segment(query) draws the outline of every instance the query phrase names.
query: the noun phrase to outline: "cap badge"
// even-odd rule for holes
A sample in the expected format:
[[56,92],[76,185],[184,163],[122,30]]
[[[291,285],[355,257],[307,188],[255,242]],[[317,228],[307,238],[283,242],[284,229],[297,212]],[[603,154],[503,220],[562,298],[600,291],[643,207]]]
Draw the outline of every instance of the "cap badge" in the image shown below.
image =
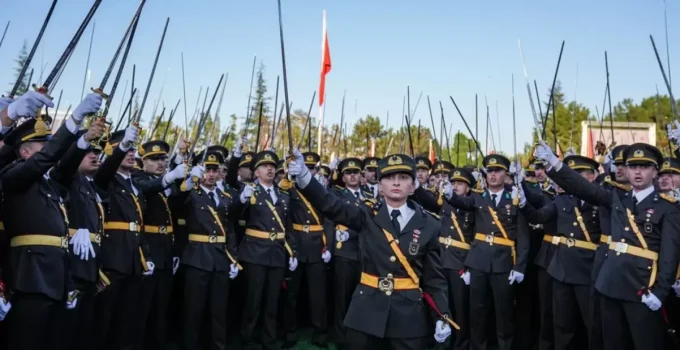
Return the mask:
[[348,167],[355,167],[356,165],[354,161],[349,161],[348,163]]
[[403,160],[399,156],[395,155],[391,157],[390,158],[388,161],[388,165],[399,165],[403,164]]
[[568,163],[569,167],[574,167],[576,164],[577,163],[573,160],[570,160]]
[[314,157],[312,155],[308,155],[306,158],[306,159],[308,162],[312,162],[314,161]]
[[269,153],[265,153],[264,158],[266,160],[271,160],[272,158],[270,154]]
[[644,157],[644,151],[640,149],[641,150],[636,150],[633,155],[636,158],[640,158]]
[[155,144],[152,148],[152,152],[161,152],[161,150],[160,146],[156,145]]
[[373,166],[377,166],[377,164],[376,160],[371,160],[369,163],[369,165]]
[[215,155],[209,155],[208,157],[208,161],[211,162],[217,162],[217,159]]
[[455,171],[454,174],[454,176],[461,176],[461,175],[460,171]]
[[663,163],[662,168],[663,169],[670,169],[671,165],[670,167],[670,163],[671,162],[667,161]]
[[489,160],[489,164],[493,165],[496,164],[497,164],[497,160],[496,158],[492,158]]

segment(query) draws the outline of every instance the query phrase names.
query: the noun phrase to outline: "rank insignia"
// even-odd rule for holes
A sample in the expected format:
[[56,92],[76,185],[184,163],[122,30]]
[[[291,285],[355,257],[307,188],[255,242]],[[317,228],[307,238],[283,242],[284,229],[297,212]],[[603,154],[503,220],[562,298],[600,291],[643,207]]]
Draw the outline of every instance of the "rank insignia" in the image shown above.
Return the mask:
[[418,243],[415,241],[409,243],[409,254],[414,256],[417,255],[419,248],[419,243]]
[[653,229],[652,223],[646,222],[644,224],[644,229],[645,233],[652,233]]

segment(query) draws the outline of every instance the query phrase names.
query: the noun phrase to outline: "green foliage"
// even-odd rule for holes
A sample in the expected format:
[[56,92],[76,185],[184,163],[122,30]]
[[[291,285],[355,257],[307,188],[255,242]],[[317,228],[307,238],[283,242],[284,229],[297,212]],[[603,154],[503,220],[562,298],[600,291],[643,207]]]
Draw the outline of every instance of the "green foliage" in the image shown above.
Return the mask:
[[[25,40],[22,46],[17,57],[14,61],[18,66],[14,69],[15,73],[14,78],[10,83],[10,90],[6,93],[9,95],[17,80],[22,69],[28,58],[27,43]],[[19,85],[19,86],[16,92],[15,97],[19,96],[25,93],[29,87],[29,83],[28,69],[27,71]]]

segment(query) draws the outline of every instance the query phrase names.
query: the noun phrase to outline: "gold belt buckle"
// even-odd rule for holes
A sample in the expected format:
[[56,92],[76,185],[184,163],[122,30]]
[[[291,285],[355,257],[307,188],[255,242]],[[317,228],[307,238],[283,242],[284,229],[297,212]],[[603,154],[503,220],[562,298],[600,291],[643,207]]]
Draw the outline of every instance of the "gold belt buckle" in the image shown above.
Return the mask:
[[491,234],[487,234],[485,238],[485,242],[489,243],[489,245],[493,245],[494,240],[494,236]]
[[273,232],[269,234],[269,238],[271,241],[275,241],[277,237],[277,233],[275,232]]
[[165,226],[159,226],[159,230],[158,230],[160,234],[167,234],[167,227]]
[[567,238],[566,245],[569,247],[567,248],[571,248],[575,246],[575,240],[573,238],[569,238],[568,240]]
[[309,233],[310,231],[310,229],[309,225],[303,225],[302,231],[306,233]]
[[101,235],[97,233],[93,235],[94,240],[92,241],[97,244],[101,244]]
[[138,225],[136,223],[132,222],[130,222],[129,225],[129,231],[133,232],[137,232],[138,230]]
[[61,237],[61,248],[66,249],[68,249],[69,242],[68,237]]
[[560,242],[560,237],[558,236],[553,236],[552,239],[552,244],[554,245],[558,245]]
[[383,292],[387,292],[391,294],[391,293],[394,289],[394,281],[392,277],[385,277],[387,278],[383,278],[379,279],[378,285],[378,289]]
[[208,242],[211,243],[216,243],[217,241],[217,236],[213,235],[209,235],[208,238]]
[[452,238],[450,237],[446,237],[444,241],[445,246],[448,247],[450,246],[452,242]]
[[616,242],[615,249],[616,247],[615,251],[617,252],[617,256],[618,255],[622,253],[627,253],[628,245],[627,243],[620,242]]

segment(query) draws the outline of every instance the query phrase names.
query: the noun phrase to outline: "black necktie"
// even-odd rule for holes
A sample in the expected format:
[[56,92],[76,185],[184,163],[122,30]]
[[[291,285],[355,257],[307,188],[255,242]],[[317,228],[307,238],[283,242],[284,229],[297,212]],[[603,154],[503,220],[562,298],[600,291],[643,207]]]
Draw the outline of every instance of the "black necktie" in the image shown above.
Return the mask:
[[637,209],[636,207],[638,203],[638,200],[636,196],[634,194],[632,199],[633,203],[633,213],[637,215]]
[[271,189],[267,189],[267,192],[269,196],[272,201],[272,203],[275,203],[275,201],[273,197],[272,196]]
[[401,215],[400,211],[396,209],[395,208],[390,214],[392,218],[392,224],[395,230],[395,233],[398,234],[402,231],[401,230],[400,224],[397,218]]
[[491,195],[494,207],[497,206],[497,194],[493,194]]
[[358,191],[357,191],[355,192],[354,193],[355,197],[358,199],[360,199],[360,195]]
[[215,193],[213,192],[209,192],[208,194],[210,198],[211,203],[210,203],[212,207],[216,208],[217,207],[215,199]]

